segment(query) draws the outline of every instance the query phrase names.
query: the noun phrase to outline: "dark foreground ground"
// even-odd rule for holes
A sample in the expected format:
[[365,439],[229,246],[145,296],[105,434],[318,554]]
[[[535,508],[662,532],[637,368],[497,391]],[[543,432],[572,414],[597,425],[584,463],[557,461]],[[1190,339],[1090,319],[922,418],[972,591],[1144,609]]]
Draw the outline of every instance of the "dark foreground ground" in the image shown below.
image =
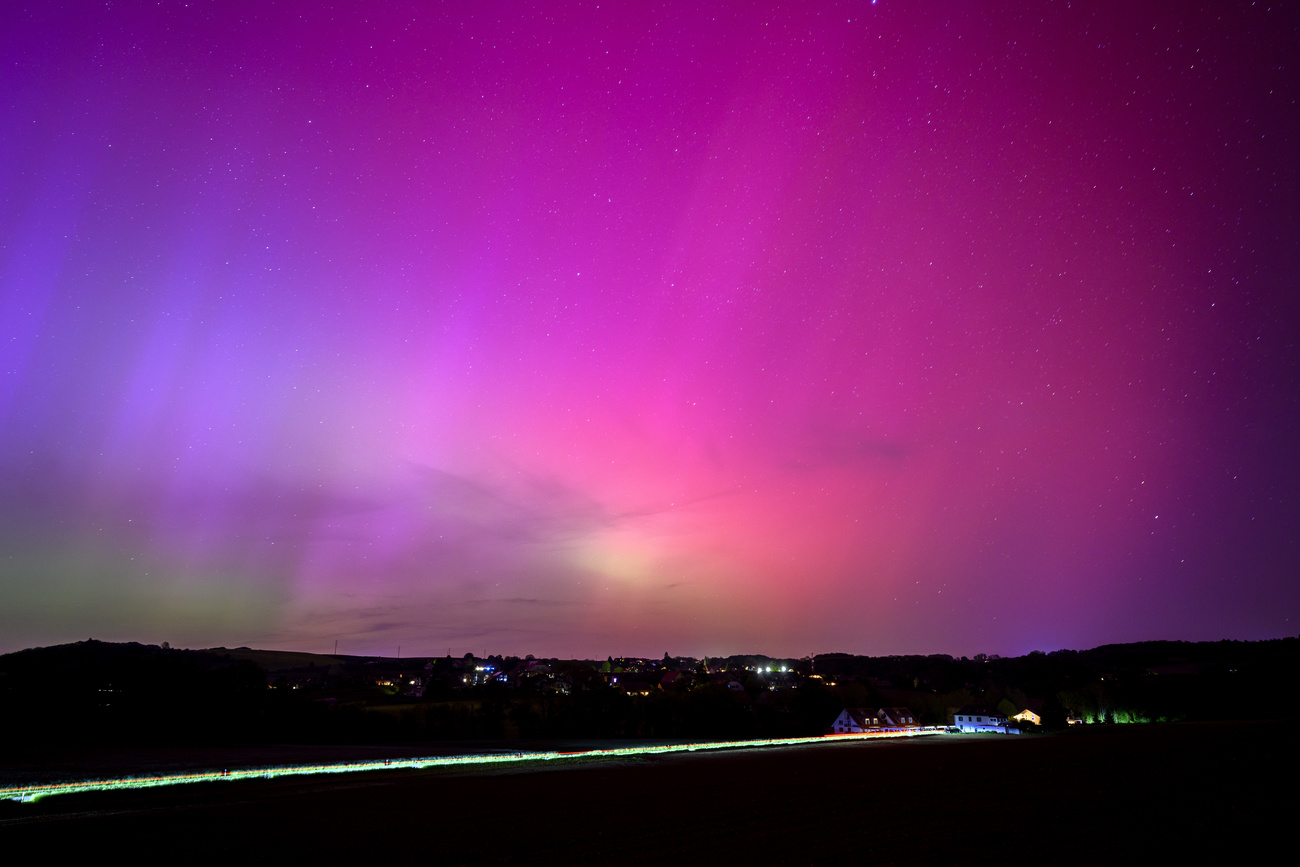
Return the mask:
[[195,861],[310,859],[315,863],[546,864],[833,864],[1045,864],[1168,863],[1177,857],[1199,864],[1214,856],[1294,858],[1296,734],[1291,723],[1259,722],[1098,727],[1052,736],[947,736],[914,740],[681,755],[610,763],[588,762],[501,772],[431,770],[288,780],[228,782],[121,793],[59,796],[28,804],[0,802],[0,851],[26,852],[63,862],[74,856],[110,860],[116,854]]

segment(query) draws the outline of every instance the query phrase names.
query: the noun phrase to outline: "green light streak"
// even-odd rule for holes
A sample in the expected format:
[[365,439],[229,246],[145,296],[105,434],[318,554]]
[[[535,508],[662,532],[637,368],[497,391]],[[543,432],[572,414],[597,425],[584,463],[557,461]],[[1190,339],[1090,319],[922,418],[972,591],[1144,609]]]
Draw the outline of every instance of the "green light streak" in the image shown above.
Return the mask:
[[0,788],[0,799],[28,802],[59,794],[140,789],[205,782],[261,779],[388,770],[511,764],[560,760],[598,760],[686,752],[793,745],[842,743],[848,740],[860,740],[907,737],[944,733],[942,728],[801,737],[647,746],[565,752],[556,751],[524,752],[507,754],[409,758],[371,761],[216,771],[105,780],[89,780]]

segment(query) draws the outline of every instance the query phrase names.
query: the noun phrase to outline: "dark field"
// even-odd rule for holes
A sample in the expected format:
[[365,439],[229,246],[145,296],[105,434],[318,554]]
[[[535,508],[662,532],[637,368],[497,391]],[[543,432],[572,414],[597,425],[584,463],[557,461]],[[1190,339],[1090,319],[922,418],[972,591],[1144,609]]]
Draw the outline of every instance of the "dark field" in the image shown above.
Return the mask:
[[212,783],[124,793],[60,796],[29,804],[0,803],[0,844],[8,852],[27,851],[62,860],[72,855],[105,858],[114,853],[189,861],[286,858],[346,862],[466,864],[681,863],[831,864],[849,858],[859,864],[1001,863],[1038,864],[1166,863],[1176,857],[1199,863],[1215,855],[1293,857],[1296,751],[1292,724],[1263,722],[1094,727],[1054,736],[947,736],[912,740],[698,754],[500,771],[412,771],[289,780]]

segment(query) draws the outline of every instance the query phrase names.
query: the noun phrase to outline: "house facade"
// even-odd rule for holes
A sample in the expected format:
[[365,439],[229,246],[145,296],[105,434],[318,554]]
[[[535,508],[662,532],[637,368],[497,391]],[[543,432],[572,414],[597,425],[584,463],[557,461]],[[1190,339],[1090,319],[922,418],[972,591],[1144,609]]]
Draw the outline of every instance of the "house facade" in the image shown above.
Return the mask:
[[836,734],[857,733],[881,729],[880,719],[877,711],[867,708],[844,709],[832,725],[832,732]]

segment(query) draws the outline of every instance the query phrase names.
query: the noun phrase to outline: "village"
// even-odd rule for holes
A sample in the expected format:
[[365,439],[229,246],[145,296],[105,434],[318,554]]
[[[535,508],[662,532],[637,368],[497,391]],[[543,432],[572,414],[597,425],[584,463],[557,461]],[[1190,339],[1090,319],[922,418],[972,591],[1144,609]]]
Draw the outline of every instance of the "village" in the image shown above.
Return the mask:
[[[896,669],[914,669],[917,660],[966,668],[983,678],[970,678],[953,689],[951,679],[931,671],[925,681],[914,673],[894,671],[894,676],[848,672],[841,655],[779,659],[757,656],[714,658],[673,657],[665,653],[664,658],[610,657],[603,662],[467,655],[426,660],[375,659],[363,664],[375,669],[373,685],[399,700],[443,700],[473,696],[532,696],[557,698],[582,693],[605,693],[643,701],[653,698],[662,703],[690,695],[729,695],[737,705],[749,705],[761,713],[762,708],[789,708],[795,690],[818,696],[827,707],[831,693],[849,702],[832,718],[825,716],[825,733],[840,734],[918,730],[1010,734],[1042,730],[1044,709],[1057,712],[1056,726],[1108,721],[1104,710],[1090,709],[1082,699],[1069,708],[1049,699],[1027,695],[1020,689],[988,682],[989,665],[998,670],[1001,657],[980,655],[972,660],[946,657],[884,657]],[[281,688],[313,690],[332,679],[329,672],[295,670],[275,682]],[[1109,721],[1127,721],[1136,715],[1113,711]]]
[[[1154,642],[1002,657],[811,655],[795,659],[740,654],[726,657],[608,657],[602,661],[466,653],[434,657],[360,656],[235,648],[190,649],[93,641],[25,650],[0,657],[0,691],[5,733],[12,742],[135,742],[147,736],[178,743],[415,743],[445,741],[647,740],[777,738],[910,731],[1006,734],[1062,731],[1079,726],[1224,719],[1226,695],[1269,694],[1268,685],[1292,677],[1300,638],[1259,642]],[[1294,713],[1286,692],[1274,691],[1276,708],[1263,709],[1270,716]]]

